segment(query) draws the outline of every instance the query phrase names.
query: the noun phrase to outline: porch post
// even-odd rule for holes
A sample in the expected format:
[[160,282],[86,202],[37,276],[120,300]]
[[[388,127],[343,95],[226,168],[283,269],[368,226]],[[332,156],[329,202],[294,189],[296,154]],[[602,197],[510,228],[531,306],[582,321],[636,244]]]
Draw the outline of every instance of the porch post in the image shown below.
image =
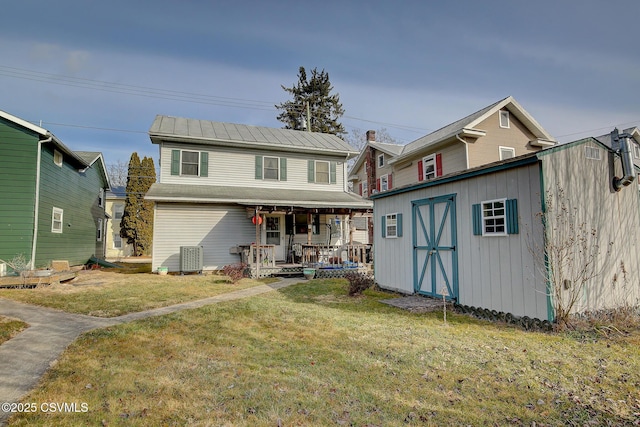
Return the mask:
[[353,245],[353,225],[352,227],[353,221],[353,212],[351,211],[349,211],[349,216],[348,214],[349,222],[348,220],[349,234],[349,245]]
[[256,228],[256,279],[259,279],[260,275],[261,252],[260,247],[260,230],[261,232],[260,223],[260,208],[258,205],[255,210]]
[[312,242],[312,229],[313,225],[312,220],[312,214],[311,212],[307,212],[307,226],[308,224],[307,231],[307,244],[309,244],[309,246]]

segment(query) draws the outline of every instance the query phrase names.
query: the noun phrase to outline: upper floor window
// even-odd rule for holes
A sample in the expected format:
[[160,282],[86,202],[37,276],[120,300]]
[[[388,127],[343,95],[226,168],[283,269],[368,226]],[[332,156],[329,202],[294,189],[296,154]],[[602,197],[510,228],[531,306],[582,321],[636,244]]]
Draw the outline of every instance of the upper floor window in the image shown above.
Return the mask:
[[385,160],[384,153],[382,153],[378,155],[378,167],[384,167],[385,165]]
[[315,183],[336,184],[336,175],[337,163],[332,161],[308,160],[308,183]]
[[380,191],[387,191],[389,188],[389,177],[388,175],[384,175],[380,177]]
[[362,191],[361,195],[364,197],[367,197],[368,195],[368,185],[367,181],[363,181],[361,185],[362,185]]
[[510,124],[509,111],[505,110],[501,110],[499,115],[500,127],[503,128],[509,128]]
[[172,150],[171,159],[171,175],[202,177],[208,176],[208,152],[193,151],[185,150]]
[[255,179],[275,180],[286,181],[287,175],[287,159],[283,158],[266,156],[255,156]]
[[432,154],[425,157],[418,163],[418,175],[419,181],[429,180],[437,177],[442,176],[442,158],[441,154],[437,153],[438,154]]
[[123,216],[124,212],[124,205],[120,204],[118,204],[114,206],[114,220],[121,220]]
[[99,192],[98,201],[98,206],[100,207],[104,207],[104,195],[105,193],[103,188],[100,188]]
[[511,147],[506,147],[500,146],[499,149],[500,156],[500,160],[504,160],[509,159],[515,157],[515,148]]
[[640,145],[637,143],[633,143],[633,148],[634,158],[636,159],[640,159]]
[[60,167],[62,166],[63,162],[63,157],[62,153],[57,150],[54,149],[53,159],[55,164]]
[[56,233],[62,233],[63,231],[63,209],[62,209],[54,207],[52,209],[52,221],[51,232]]

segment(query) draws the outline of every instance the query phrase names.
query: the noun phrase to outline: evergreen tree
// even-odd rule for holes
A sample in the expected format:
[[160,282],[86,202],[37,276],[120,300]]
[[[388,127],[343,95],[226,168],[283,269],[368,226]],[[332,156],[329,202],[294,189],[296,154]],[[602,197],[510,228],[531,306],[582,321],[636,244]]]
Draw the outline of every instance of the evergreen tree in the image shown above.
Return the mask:
[[156,180],[155,169],[153,159],[145,157],[141,162],[137,153],[135,151],[131,156],[129,163],[126,188],[126,195],[124,212],[122,217],[120,234],[129,244],[133,245],[133,255],[138,256],[150,253],[152,243],[153,225],[153,202],[145,201],[144,197],[149,188]]
[[[343,125],[338,122],[344,111],[339,99],[339,94],[330,94],[333,89],[330,82],[328,73],[324,70],[319,73],[315,67],[311,72],[311,78],[308,79],[305,67],[299,67],[298,82],[296,86],[290,87],[280,86],[284,90],[293,96],[292,100],[276,105],[277,109],[282,110],[277,119],[285,124],[285,129],[304,130],[334,134],[342,138],[347,133]],[[307,118],[307,111],[311,113]],[[310,130],[308,128],[310,121]]]

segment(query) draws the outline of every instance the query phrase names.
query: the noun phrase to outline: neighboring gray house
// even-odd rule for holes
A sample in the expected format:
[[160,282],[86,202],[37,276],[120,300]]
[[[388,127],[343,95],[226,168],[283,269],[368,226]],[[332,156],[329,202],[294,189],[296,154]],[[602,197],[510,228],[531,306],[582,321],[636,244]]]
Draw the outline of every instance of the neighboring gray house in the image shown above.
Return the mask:
[[[562,204],[575,216],[574,225],[582,224],[597,231],[587,246],[599,245],[601,254],[596,257],[594,267],[597,275],[580,290],[582,294],[574,311],[597,310],[626,304],[637,305],[640,301],[640,202],[637,182],[630,176],[633,165],[623,172],[621,156],[592,137],[478,167],[445,175],[433,180],[397,188],[371,196],[374,202],[375,256],[375,278],[380,287],[410,294],[416,293],[439,298],[445,297],[462,305],[550,321],[555,318],[553,297],[547,289],[549,274],[556,267],[548,250],[559,240],[554,233],[574,232],[549,210],[549,203]],[[629,187],[616,188],[612,182],[625,174]],[[539,213],[547,211],[547,228],[543,227]],[[564,283],[569,288],[577,285],[568,281]]]
[[[288,261],[294,244],[321,244],[337,246],[349,243],[353,238],[347,226],[351,215],[372,210],[372,202],[347,191],[346,166],[348,160],[358,154],[347,144],[335,135],[163,116],[157,116],[149,132],[151,141],[160,148],[160,176],[147,193],[146,199],[155,202],[155,213],[152,268],[166,267],[171,271],[181,271],[181,247],[202,246],[204,270],[218,269],[239,261],[238,248],[249,247],[257,242],[270,247],[269,263]],[[254,225],[256,211],[262,224]]]

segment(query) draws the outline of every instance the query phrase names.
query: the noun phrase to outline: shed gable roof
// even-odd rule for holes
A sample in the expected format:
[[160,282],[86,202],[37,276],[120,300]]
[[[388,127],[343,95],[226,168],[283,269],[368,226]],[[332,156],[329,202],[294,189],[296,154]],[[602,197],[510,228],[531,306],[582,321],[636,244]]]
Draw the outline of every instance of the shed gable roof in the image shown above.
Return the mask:
[[329,134],[237,124],[185,118],[157,115],[150,129],[149,134],[152,142],[158,144],[164,141],[196,143],[200,144],[240,146],[250,148],[265,148],[283,151],[306,152],[317,152],[352,157],[357,155],[357,151],[347,143],[335,135]]

